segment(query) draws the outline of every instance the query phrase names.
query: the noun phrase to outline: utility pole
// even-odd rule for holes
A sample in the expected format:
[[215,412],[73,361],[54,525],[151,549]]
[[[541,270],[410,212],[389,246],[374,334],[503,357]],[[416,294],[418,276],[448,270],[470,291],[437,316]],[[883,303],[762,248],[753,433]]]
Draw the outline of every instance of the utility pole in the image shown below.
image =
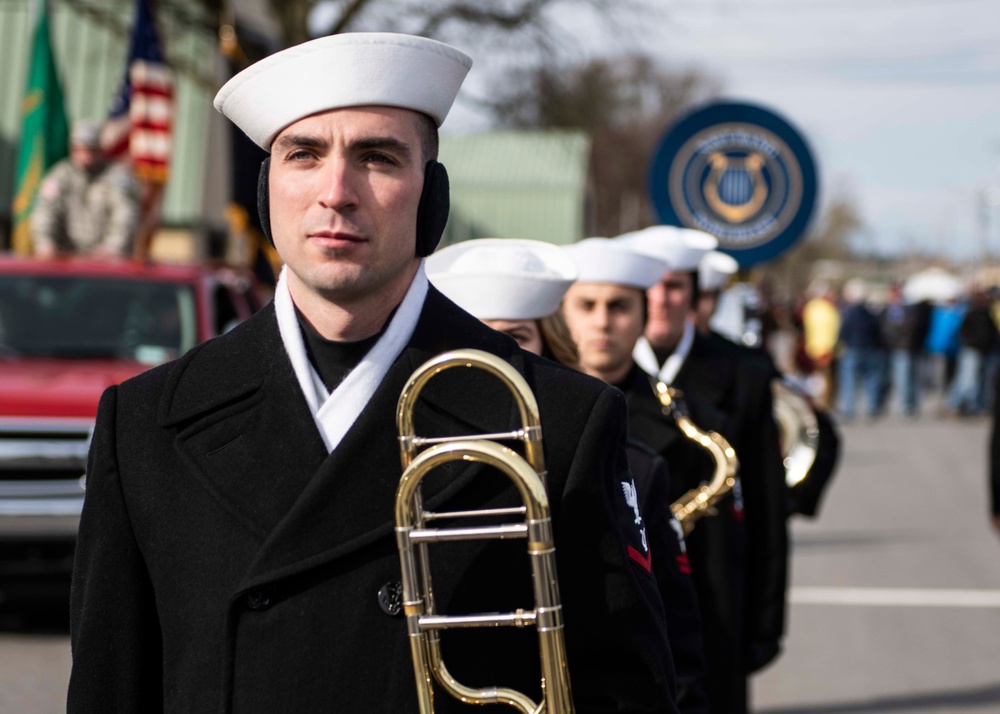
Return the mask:
[[978,197],[978,218],[980,234],[982,259],[987,262],[991,257],[991,219],[994,209],[1000,205],[1000,186],[991,185],[981,191]]

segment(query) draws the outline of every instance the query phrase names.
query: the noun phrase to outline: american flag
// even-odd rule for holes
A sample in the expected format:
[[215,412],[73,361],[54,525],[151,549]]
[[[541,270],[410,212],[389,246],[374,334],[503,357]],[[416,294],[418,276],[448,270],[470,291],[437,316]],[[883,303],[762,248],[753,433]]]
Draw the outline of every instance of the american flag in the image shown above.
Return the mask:
[[173,73],[165,61],[159,41],[154,17],[149,6],[149,0],[136,0],[135,18],[126,69],[119,89],[113,101],[109,117],[102,130],[102,143],[110,157],[123,158],[128,155],[138,179],[160,184],[165,183],[168,175],[171,143],[171,122],[173,110]]

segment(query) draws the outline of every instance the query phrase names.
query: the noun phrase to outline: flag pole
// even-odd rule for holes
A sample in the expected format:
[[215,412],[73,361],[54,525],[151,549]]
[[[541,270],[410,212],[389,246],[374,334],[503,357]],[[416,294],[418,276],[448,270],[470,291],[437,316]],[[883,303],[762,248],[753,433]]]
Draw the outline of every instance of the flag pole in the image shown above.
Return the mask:
[[29,255],[33,252],[30,223],[40,184],[47,170],[54,164],[69,155],[69,126],[51,40],[48,4],[46,0],[36,0],[30,7],[29,21],[33,37],[28,76],[21,108],[22,123],[14,187],[13,218],[11,248],[19,255]]

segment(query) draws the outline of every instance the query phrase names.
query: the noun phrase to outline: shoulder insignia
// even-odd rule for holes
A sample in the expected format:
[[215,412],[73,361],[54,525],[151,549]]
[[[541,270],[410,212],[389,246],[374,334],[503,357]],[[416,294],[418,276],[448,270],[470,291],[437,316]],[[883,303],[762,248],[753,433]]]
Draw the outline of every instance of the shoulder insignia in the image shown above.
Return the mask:
[[[626,505],[631,509],[632,513],[626,531],[629,535],[629,540],[633,540],[632,534],[638,537],[631,543],[626,543],[627,552],[630,558],[644,568],[647,572],[651,572],[651,556],[648,544],[644,522],[641,514],[637,489],[632,479],[628,481],[620,481]],[[641,547],[641,552],[636,546]]]
[[668,521],[671,528],[675,533],[678,543],[678,553],[676,556],[676,560],[678,571],[682,574],[687,575],[691,575],[691,568],[689,559],[686,549],[686,543],[682,525],[672,514]]
[[40,197],[47,201],[55,201],[60,196],[60,189],[57,177],[50,175],[43,180],[40,186],[39,191]]

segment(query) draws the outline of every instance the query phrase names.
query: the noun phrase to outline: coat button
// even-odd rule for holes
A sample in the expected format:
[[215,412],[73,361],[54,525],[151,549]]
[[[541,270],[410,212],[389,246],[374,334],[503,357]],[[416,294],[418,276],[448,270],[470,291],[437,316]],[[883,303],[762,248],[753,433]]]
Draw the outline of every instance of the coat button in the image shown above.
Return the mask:
[[253,611],[262,611],[268,609],[271,604],[271,600],[267,593],[263,591],[254,591],[247,594],[246,602],[249,609]]
[[394,617],[399,616],[402,612],[402,586],[400,582],[389,582],[382,586],[378,592],[378,601],[381,608],[386,614]]

